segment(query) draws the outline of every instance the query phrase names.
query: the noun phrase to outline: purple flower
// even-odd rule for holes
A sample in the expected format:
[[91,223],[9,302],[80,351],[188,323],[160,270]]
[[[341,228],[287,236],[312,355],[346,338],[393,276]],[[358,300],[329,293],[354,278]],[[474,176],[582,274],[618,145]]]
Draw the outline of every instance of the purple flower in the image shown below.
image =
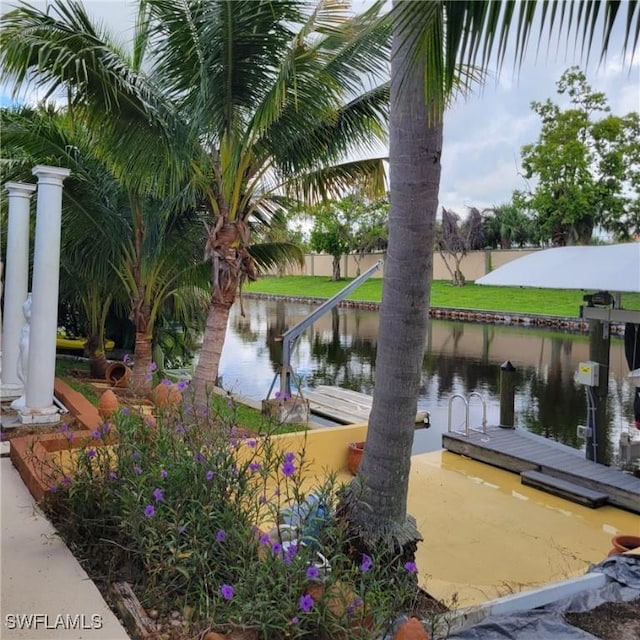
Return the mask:
[[299,623],[299,619],[298,616],[294,616],[291,620],[291,624],[293,625],[297,625]]
[[295,459],[295,454],[292,452],[286,452],[284,455],[284,462],[290,462],[292,463]]
[[177,384],[177,389],[180,391],[184,391],[187,387],[188,386],[186,381],[184,380],[180,380]]
[[151,373],[146,373],[144,377],[145,377],[145,381],[151,381],[153,377]]
[[95,449],[89,449],[87,453],[88,458],[90,459],[94,459],[97,455],[97,453]]
[[180,423],[178,423],[175,428],[177,432],[182,434],[186,433],[186,429],[184,425]]
[[261,536],[259,540],[259,544],[262,546],[268,545],[270,543],[270,539],[269,535],[265,534]]
[[285,564],[291,564],[298,550],[298,546],[295,544],[290,544],[287,548],[285,554],[284,559],[283,559]]
[[[104,435],[109,433],[111,429],[111,425],[107,422],[105,422],[101,424],[101,425],[102,434]],[[122,409],[123,415],[128,415],[128,410],[126,407]],[[126,412],[125,414],[125,410],[126,408]]]
[[132,458],[133,460],[137,460],[141,458],[141,453],[138,451],[134,451],[132,454]]
[[135,465],[133,468],[134,472],[138,475],[141,475],[142,473],[142,469],[139,465]]
[[366,554],[362,554],[362,561],[360,567],[361,572],[366,572],[370,570],[373,564],[372,560],[370,556]]
[[282,546],[279,542],[275,542],[272,546],[272,550],[274,554],[279,554],[282,550]]
[[68,432],[66,435],[66,436],[68,440],[69,441],[73,440],[75,434],[72,432]]
[[182,534],[186,531],[187,527],[186,525],[179,525],[176,527],[176,531],[180,534]]
[[144,516],[148,518],[154,517],[155,513],[155,507],[151,504],[150,504],[145,507],[144,512]]
[[233,598],[234,594],[234,589],[232,585],[224,584],[220,587],[220,593],[223,598],[224,599],[228,601],[229,600]]
[[130,413],[130,411],[128,407],[123,407],[121,411],[123,416],[127,417]]
[[255,462],[253,462],[249,464],[249,470],[253,473],[259,471],[262,467],[261,463]]
[[102,435],[100,430],[96,429],[92,431],[92,437],[97,439],[101,438]]
[[355,596],[353,600],[349,605],[347,608],[347,611],[348,615],[352,615],[356,610],[358,608],[362,606],[363,602],[361,598],[357,596]]
[[161,382],[162,385],[167,386],[171,386],[172,384],[171,380],[164,378]]
[[194,459],[197,463],[202,464],[206,463],[206,458],[201,452],[197,451],[195,452],[194,453]]
[[153,492],[153,496],[156,502],[160,502],[164,501],[164,497],[162,489],[158,488],[156,488]]
[[210,470],[208,472],[207,470],[206,477],[205,475],[207,481],[211,481],[212,480],[214,476],[214,472]]
[[417,573],[418,569],[416,563],[411,561],[407,561],[404,565],[405,570],[410,573]]
[[264,495],[262,495],[259,500],[260,504],[266,504],[267,502],[267,497]]
[[289,461],[285,461],[282,466],[282,472],[285,477],[290,477],[296,472],[296,468],[294,464],[293,463]]
[[168,476],[168,472],[164,469],[163,468],[160,472],[160,475],[163,479],[167,477]]
[[306,595],[301,596],[299,602],[300,609],[306,613],[308,613],[312,609],[314,604],[314,600],[312,596],[308,594],[304,594]]
[[59,485],[55,484],[49,487],[50,491],[50,492],[55,493],[58,491],[59,487]]
[[147,368],[149,372],[155,372],[157,369],[158,368],[156,363],[155,362],[151,362],[148,366]]
[[246,444],[251,448],[255,448],[257,444],[257,442],[254,438],[247,440]]
[[232,400],[228,400],[227,403],[227,407],[229,408],[233,408],[234,405]]
[[216,538],[217,542],[224,542],[227,536],[226,531],[222,530],[218,530],[216,534]]
[[306,572],[306,577],[309,579],[317,579],[319,576],[319,571],[317,567],[313,565],[309,567],[308,568]]
[[59,430],[59,431],[63,433],[67,432],[69,428],[68,424],[64,423],[65,424],[62,424]]
[[68,487],[71,485],[71,478],[65,475],[64,475],[62,479],[62,482],[63,486]]

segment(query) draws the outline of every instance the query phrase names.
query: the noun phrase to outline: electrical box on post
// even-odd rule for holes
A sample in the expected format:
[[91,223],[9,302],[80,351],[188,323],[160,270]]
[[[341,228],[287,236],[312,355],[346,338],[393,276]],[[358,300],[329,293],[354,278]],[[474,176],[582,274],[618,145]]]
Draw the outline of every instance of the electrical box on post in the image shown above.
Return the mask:
[[594,387],[598,386],[599,382],[599,363],[591,361],[584,362],[580,362],[578,366],[577,383],[587,386]]

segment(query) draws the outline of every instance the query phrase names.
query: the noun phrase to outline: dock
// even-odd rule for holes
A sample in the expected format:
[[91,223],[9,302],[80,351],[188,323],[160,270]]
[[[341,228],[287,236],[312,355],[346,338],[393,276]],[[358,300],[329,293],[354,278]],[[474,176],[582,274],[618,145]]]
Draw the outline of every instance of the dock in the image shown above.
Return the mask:
[[508,429],[492,426],[486,428],[486,433],[470,430],[468,434],[454,431],[443,433],[443,449],[519,474],[522,483],[595,508],[607,504],[621,507],[635,513],[640,513],[640,479],[618,470],[587,460],[577,450],[520,429]]
[[[341,424],[355,424],[367,422],[371,411],[373,398],[369,395],[363,393],[328,385],[320,385],[312,390],[304,390],[301,395],[309,401],[311,413],[327,418]],[[428,423],[428,412],[422,411],[417,413],[415,422],[421,424]]]

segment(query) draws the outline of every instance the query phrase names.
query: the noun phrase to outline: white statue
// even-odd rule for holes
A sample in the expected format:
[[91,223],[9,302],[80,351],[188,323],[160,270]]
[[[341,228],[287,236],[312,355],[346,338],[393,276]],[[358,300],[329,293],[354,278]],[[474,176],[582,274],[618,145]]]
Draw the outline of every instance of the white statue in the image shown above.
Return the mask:
[[23,386],[23,395],[12,402],[11,407],[15,410],[20,410],[26,406],[26,390],[28,374],[29,347],[30,345],[30,327],[32,298],[32,294],[28,293],[27,297],[22,307],[25,323],[22,328],[21,333],[19,347],[19,355],[17,363],[17,375]]

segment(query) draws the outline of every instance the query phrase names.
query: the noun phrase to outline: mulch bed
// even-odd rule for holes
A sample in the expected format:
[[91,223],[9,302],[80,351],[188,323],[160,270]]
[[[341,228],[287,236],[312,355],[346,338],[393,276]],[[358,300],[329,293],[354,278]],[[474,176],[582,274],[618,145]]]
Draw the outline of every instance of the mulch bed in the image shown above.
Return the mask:
[[606,603],[586,612],[578,613],[565,613],[564,618],[568,623],[585,631],[602,640],[640,640],[640,597],[630,602],[618,602]]

